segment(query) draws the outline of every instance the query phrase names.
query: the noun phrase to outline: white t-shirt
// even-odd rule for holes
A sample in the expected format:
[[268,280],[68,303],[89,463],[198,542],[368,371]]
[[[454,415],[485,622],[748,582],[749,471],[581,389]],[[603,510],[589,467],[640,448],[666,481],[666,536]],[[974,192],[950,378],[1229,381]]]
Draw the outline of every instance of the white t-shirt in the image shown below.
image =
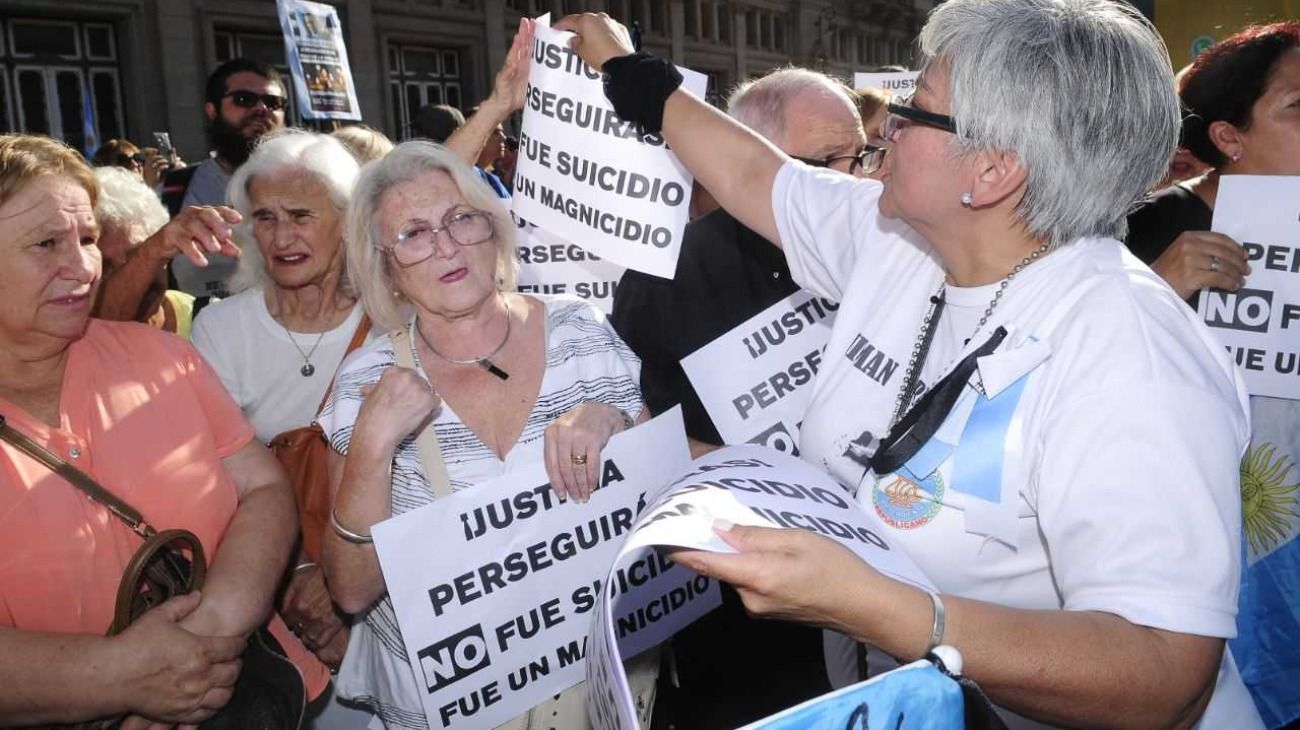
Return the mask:
[[[836,476],[887,523],[892,537],[943,592],[1018,608],[1103,611],[1134,623],[1176,632],[1225,638],[1235,636],[1241,515],[1237,463],[1250,436],[1245,391],[1228,356],[1167,285],[1112,239],[1075,240],[1031,265],[1014,278],[982,332],[964,345],[999,285],[969,289],[945,286],[947,303],[920,377],[930,387],[1001,325],[1009,334],[995,353],[980,359],[978,371],[935,437],[897,473],[877,478],[864,466],[887,429],[923,319],[944,275],[930,245],[900,222],[880,218],[878,183],[829,174],[791,162],[779,172],[773,192],[774,215],[793,276],[802,287],[842,302],[801,430],[801,455]],[[1254,707],[1227,659],[1204,727],[1249,727]]]
[[[254,429],[260,442],[267,443],[279,433],[311,423],[363,315],[363,309],[358,302],[343,324],[323,333],[291,333],[271,316],[266,307],[263,288],[254,288],[215,303],[202,310],[193,325],[191,341],[213,368]],[[309,353],[314,372],[310,377],[303,376],[304,353]],[[367,339],[374,339],[373,328]]]
[[[544,431],[551,422],[585,401],[612,404],[635,418],[643,407],[639,384],[640,361],[616,334],[601,311],[585,301],[571,296],[535,297],[545,302],[545,369],[538,395],[518,440],[500,460],[444,401],[432,422],[453,491],[467,489],[505,473],[543,461]],[[423,714],[420,689],[409,665],[390,596],[385,594],[357,617],[336,684],[337,694],[372,708],[384,726],[391,729],[423,730],[429,726]],[[350,356],[340,369],[337,385],[318,420],[333,449],[346,456],[363,400],[360,387],[377,382],[385,370],[397,363],[391,338],[384,336]],[[436,497],[426,478],[414,438],[409,436],[397,449],[392,469],[391,512],[396,515],[433,503]]]

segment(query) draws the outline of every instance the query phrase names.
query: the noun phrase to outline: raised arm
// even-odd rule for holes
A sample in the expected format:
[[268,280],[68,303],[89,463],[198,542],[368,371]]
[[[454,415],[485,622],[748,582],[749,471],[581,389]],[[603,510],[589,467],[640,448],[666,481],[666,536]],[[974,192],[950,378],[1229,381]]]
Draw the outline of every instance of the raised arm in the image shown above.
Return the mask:
[[515,112],[522,108],[527,84],[531,49],[535,24],[531,19],[523,18],[507,55],[505,63],[495,77],[492,93],[481,104],[476,112],[446,140],[445,145],[467,164],[474,166],[484,145],[494,130]]
[[[766,140],[679,87],[668,96],[663,113],[663,135],[683,164],[723,207],[746,226],[781,246],[771,204],[775,176],[788,157]],[[624,27],[604,14],[580,14],[566,17],[552,26],[557,29],[571,31],[577,34],[572,41],[572,48],[593,68],[602,69],[609,59],[634,53],[634,49]]]
[[111,272],[102,283],[96,314],[99,318],[118,321],[133,321],[139,316],[142,301],[169,261],[177,254],[184,254],[197,266],[207,266],[206,253],[218,253],[238,257],[240,249],[233,243],[231,226],[242,219],[235,210],[225,207],[192,207],[187,208],[138,246],[123,265]]

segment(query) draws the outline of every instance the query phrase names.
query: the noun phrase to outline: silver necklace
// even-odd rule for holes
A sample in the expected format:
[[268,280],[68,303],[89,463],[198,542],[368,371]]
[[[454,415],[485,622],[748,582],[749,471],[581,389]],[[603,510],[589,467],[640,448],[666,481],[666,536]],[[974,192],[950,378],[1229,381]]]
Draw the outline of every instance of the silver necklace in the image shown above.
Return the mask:
[[[890,422],[891,428],[898,423],[912,403],[919,376],[930,347],[936,327],[944,306],[945,296],[945,285],[941,283],[938,291],[931,298],[931,305],[924,319],[905,371],[902,387],[896,399],[894,411]],[[1044,243],[1018,263],[1001,282],[969,338],[963,344],[969,344],[989,321],[1013,279],[1048,251],[1050,244]]]
[[[479,357],[464,359],[451,358],[439,352],[431,343],[418,326],[416,315],[412,316],[411,322],[408,326],[415,331],[428,349],[437,357],[449,363],[456,365],[477,365],[482,367],[494,376],[504,381],[509,378],[509,374],[492,362],[491,358],[495,357],[502,349],[508,341],[511,332],[512,322],[512,316],[507,300],[503,298],[502,303],[505,309],[507,318],[507,325],[505,333],[501,341],[488,353]],[[411,344],[414,360],[419,364],[419,359],[413,337]]]
[[304,352],[295,339],[291,330],[281,322],[282,327],[288,336],[291,343],[303,359],[304,363],[300,370],[302,377],[311,377],[315,371],[315,367],[310,361],[311,357],[320,345],[324,337],[328,330],[321,332],[314,343],[308,351]]

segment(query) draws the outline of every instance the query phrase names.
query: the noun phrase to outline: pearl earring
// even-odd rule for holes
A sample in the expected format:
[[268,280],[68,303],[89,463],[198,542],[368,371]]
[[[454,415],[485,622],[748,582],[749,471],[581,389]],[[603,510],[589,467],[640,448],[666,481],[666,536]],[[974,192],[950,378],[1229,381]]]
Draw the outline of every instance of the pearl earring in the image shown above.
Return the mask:
[[1239,162],[1241,158],[1241,154],[1239,153],[1235,153],[1231,156],[1231,160],[1235,163],[1235,162]]
[[960,200],[963,206],[968,207],[972,206],[973,200],[973,196],[971,192],[966,192],[961,195]]

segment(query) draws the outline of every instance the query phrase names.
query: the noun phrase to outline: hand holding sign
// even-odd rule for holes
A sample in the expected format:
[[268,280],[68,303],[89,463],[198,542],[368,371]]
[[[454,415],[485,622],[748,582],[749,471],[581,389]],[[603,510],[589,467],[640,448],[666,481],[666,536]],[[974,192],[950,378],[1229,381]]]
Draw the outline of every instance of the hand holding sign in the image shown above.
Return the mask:
[[612,58],[635,53],[635,48],[625,27],[620,23],[604,13],[582,13],[566,16],[554,24],[553,29],[573,32],[575,34],[569,45],[587,64],[598,70],[602,69],[605,62]]
[[1244,250],[1239,243],[1223,234],[1205,231],[1184,231],[1173,242],[1152,265],[1152,269],[1169,283],[1181,298],[1187,299],[1202,289],[1211,288],[1234,291],[1241,287],[1250,271]]
[[728,524],[720,520],[713,526],[718,535],[737,552],[732,554],[695,550],[676,551],[672,556],[673,561],[700,574],[730,584],[737,589],[747,611],[758,618],[791,621],[829,628],[848,634],[853,616],[841,616],[836,612],[850,603],[844,600],[847,592],[871,592],[870,586],[883,578],[871,566],[838,541],[805,530]]

